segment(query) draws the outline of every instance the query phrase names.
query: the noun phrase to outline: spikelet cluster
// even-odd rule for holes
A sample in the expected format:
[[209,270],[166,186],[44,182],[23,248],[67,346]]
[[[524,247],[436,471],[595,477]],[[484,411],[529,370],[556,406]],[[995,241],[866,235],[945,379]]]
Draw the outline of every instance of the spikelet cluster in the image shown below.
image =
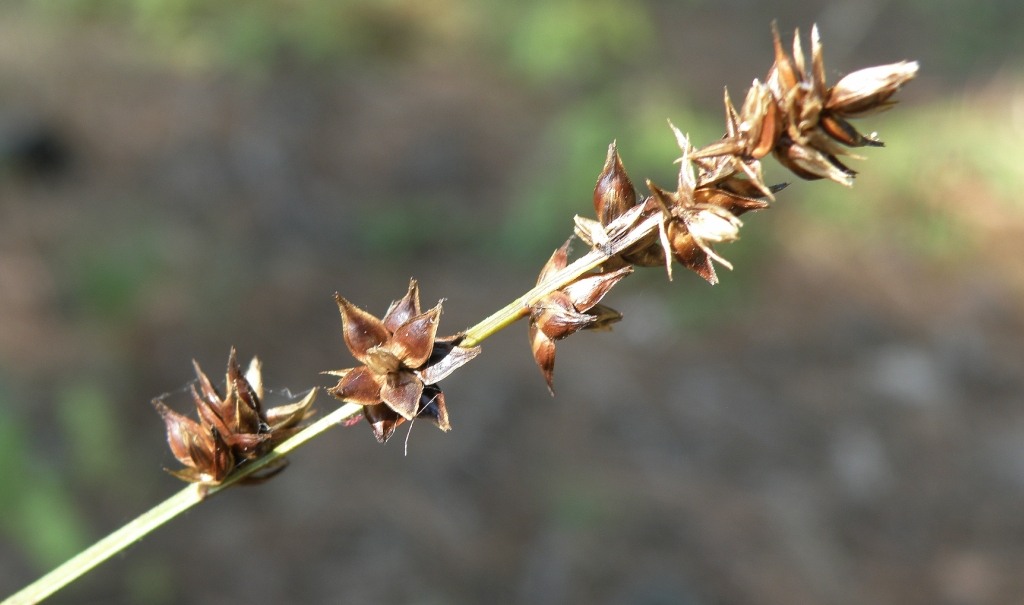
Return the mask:
[[[237,361],[236,351],[232,349],[229,356],[223,396],[195,361],[193,363],[197,380],[189,389],[197,411],[198,422],[171,409],[162,401],[156,399],[153,404],[164,420],[170,449],[184,468],[169,470],[171,474],[185,481],[209,485],[218,485],[239,465],[262,456],[302,428],[302,423],[313,414],[311,407],[317,390],[312,390],[304,397],[294,402],[264,410],[262,402],[264,396],[261,363],[254,357],[244,375]],[[268,478],[268,473],[259,478]]]
[[[680,152],[677,182],[670,189],[646,180],[647,195],[638,194],[613,141],[593,191],[594,218],[576,216],[575,235],[601,259],[574,273],[569,265],[569,240],[554,252],[539,274],[536,295],[515,301],[510,321],[495,321],[498,330],[517,319],[527,319],[532,354],[552,394],[556,342],[582,330],[607,330],[623,316],[601,302],[611,289],[638,267],[664,267],[670,279],[676,264],[692,271],[712,285],[718,282],[717,266],[733,268],[715,247],[738,239],[744,213],[767,208],[786,183],[768,184],[763,179],[762,161],[770,155],[800,179],[827,179],[849,187],[857,173],[845,163],[857,148],[883,146],[877,135],[860,133],[850,121],[892,107],[894,94],[917,74],[918,63],[905,61],[855,71],[830,86],[826,80],[822,46],[817,26],[811,29],[809,61],[796,31],[790,53],[773,25],[774,61],[763,80],[754,79],[738,108],[724,91],[725,132],[721,138],[702,147],[694,146],[687,135],[669,123]],[[424,417],[446,432],[451,428],[445,397],[438,383],[480,354],[479,337],[466,339],[466,333],[438,337],[442,302],[424,312],[420,306],[418,282],[411,280],[406,294],[392,304],[380,319],[336,294],[344,343],[359,365],[331,372],[339,381],[327,391],[338,400],[360,406],[362,415],[349,421],[367,420],[377,441],[386,442],[400,425]],[[164,419],[172,452],[186,468],[172,472],[183,479],[206,484],[219,484],[240,464],[261,456],[295,430],[309,414],[313,394],[299,402],[263,412],[258,363],[243,376],[232,352],[228,367],[226,394],[222,397],[196,366],[199,388],[192,390],[200,421],[187,418],[156,402]]]
[[[595,218],[576,217],[576,235],[594,249],[605,249],[609,242],[625,237],[651,216],[660,216],[658,232],[647,234],[603,266],[604,276],[625,266],[664,266],[671,279],[674,262],[691,270],[711,284],[719,282],[715,263],[731,270],[732,266],[714,247],[737,239],[743,223],[739,217],[747,212],[766,208],[786,183],[765,184],[761,161],[770,154],[801,179],[828,179],[850,187],[856,174],[839,157],[857,157],[851,150],[858,147],[883,145],[876,135],[862,135],[850,121],[891,107],[893,94],[917,74],[918,63],[905,61],[855,71],[829,87],[826,81],[822,46],[816,25],[811,29],[811,58],[807,63],[797,30],[790,55],[785,50],[777,30],[773,26],[775,60],[763,82],[755,78],[738,110],[725,90],[726,131],[722,138],[698,149],[684,133],[669,123],[680,150],[678,179],[674,188],[666,189],[646,180],[647,196],[638,195],[613,142],[593,191]],[[551,324],[568,321],[576,310],[556,311],[546,302],[531,312],[530,337],[536,362],[550,388],[555,344],[538,338],[542,319]],[[584,283],[596,284],[595,276],[588,276],[562,290],[581,289]],[[622,277],[616,277],[600,293],[601,298]],[[601,311],[604,317],[618,317],[609,309]],[[561,338],[576,330],[563,331]],[[607,319],[597,325],[608,326]]]

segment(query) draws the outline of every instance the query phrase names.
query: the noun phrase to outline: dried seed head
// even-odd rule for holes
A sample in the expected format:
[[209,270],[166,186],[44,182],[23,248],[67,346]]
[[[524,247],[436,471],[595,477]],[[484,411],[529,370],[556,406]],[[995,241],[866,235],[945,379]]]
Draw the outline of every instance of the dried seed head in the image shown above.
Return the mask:
[[219,392],[197,363],[192,362],[198,379],[190,389],[199,419],[199,423],[171,410],[161,402],[154,402],[167,427],[168,440],[175,457],[188,468],[170,472],[183,480],[211,485],[221,482],[238,463],[260,457],[300,429],[300,424],[313,414],[311,406],[316,394],[315,388],[301,400],[264,411],[261,402],[263,390],[259,361],[254,358],[244,376],[237,362],[236,351],[232,349],[229,356],[224,395]]
[[[647,199],[638,202],[634,187],[623,167],[614,142],[609,145],[606,161],[596,183],[594,193],[594,205],[598,220],[576,216],[575,234],[590,246],[597,249],[608,249],[616,240],[629,237],[642,219],[659,210]],[[650,236],[641,239],[607,263],[606,267],[630,265],[655,266],[664,264],[664,256],[658,248],[657,236]],[[542,273],[540,280],[545,279]],[[548,267],[554,266],[549,262]]]
[[792,59],[784,52],[777,28],[773,25],[773,41],[776,59],[767,79],[768,86],[784,125],[784,135],[777,139],[773,150],[777,160],[803,179],[825,178],[850,186],[856,173],[837,159],[841,155],[851,155],[847,148],[883,145],[876,137],[862,135],[847,119],[866,115],[892,106],[891,96],[917,73],[918,63],[906,61],[859,70],[848,75],[830,88],[826,84],[822,45],[817,27],[813,27],[811,33],[811,70],[806,69],[798,31],[794,35]]
[[[444,400],[435,384],[479,354],[480,347],[468,348],[458,347],[459,335],[437,338],[437,328],[442,310],[441,303],[426,312],[420,312],[418,283],[412,279],[404,298],[392,303],[384,317],[380,319],[357,307],[337,294],[336,299],[342,319],[344,340],[352,355],[364,365],[331,373],[340,376],[340,381],[328,391],[340,400],[364,406],[364,414],[379,442],[385,442],[401,422],[424,414],[430,417],[445,431],[449,427],[447,410],[443,408]],[[430,394],[431,406],[423,398]]]

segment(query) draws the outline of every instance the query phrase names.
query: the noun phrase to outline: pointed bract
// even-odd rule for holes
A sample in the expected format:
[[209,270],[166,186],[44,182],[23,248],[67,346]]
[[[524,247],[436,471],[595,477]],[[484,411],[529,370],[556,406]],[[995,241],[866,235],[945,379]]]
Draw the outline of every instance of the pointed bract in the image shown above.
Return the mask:
[[407,292],[403,298],[393,302],[383,318],[383,322],[385,326],[389,331],[393,332],[416,316],[421,314],[420,305],[418,283],[415,279],[411,279]]
[[380,319],[357,307],[336,293],[335,298],[342,318],[344,342],[357,361],[364,362],[368,350],[380,346],[390,338],[391,334]]
[[386,404],[380,403],[375,405],[368,405],[363,408],[364,415],[377,441],[382,444],[386,442],[393,434],[397,427],[406,420]]
[[604,224],[609,223],[636,205],[637,201],[635,189],[625,170],[617,151],[616,144],[614,140],[609,146],[605,163],[596,183],[593,195],[594,208],[599,221]]
[[[434,345],[434,351],[424,368],[418,371],[424,384],[429,385],[436,384],[467,363],[482,352],[482,348],[478,346],[468,348],[452,344],[453,340],[446,341],[442,339],[436,339]],[[462,338],[457,336],[456,340]]]
[[547,336],[535,323],[531,321],[528,328],[529,334],[528,334],[534,359],[544,378],[549,391],[552,396],[554,395],[553,384],[553,374],[556,350],[555,342]]
[[416,414],[420,397],[424,386],[422,381],[414,372],[407,370],[388,374],[381,388],[380,394],[381,400],[398,413],[407,419],[412,419]]
[[381,402],[380,393],[383,379],[365,366],[360,366],[350,370],[336,385],[328,390],[331,395],[341,400],[360,405],[373,405]]
[[427,385],[421,397],[419,416],[424,417],[430,420],[441,430],[446,432],[451,430],[451,427],[446,406],[444,393],[435,385]]
[[429,358],[437,332],[438,322],[441,312],[441,306],[439,304],[429,311],[416,316],[395,330],[389,342],[391,351],[401,360],[406,367],[417,368],[423,365]]

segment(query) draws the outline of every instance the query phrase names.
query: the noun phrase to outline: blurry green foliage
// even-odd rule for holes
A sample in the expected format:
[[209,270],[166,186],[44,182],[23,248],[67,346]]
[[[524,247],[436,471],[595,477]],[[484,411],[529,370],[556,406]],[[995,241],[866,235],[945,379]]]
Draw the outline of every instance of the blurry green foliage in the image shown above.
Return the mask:
[[26,426],[24,419],[11,412],[16,408],[10,400],[13,395],[0,385],[0,533],[19,544],[40,569],[52,567],[74,554],[87,544],[86,535],[81,518],[68,492],[66,492],[53,469],[37,464],[32,454],[33,449],[25,437],[35,433]]
[[120,417],[105,389],[97,385],[86,382],[77,382],[63,389],[59,394],[57,408],[57,421],[71,455],[72,467],[68,473],[88,483],[115,483],[119,467],[118,453],[126,450],[122,445],[118,428]]
[[[825,186],[803,187],[800,204],[806,217],[847,233],[854,233],[866,243],[873,239],[894,242],[909,253],[945,262],[959,262],[977,257],[986,232],[998,221],[1020,221],[1024,216],[1024,204],[1017,193],[1021,174],[1018,155],[1005,151],[1019,147],[1020,128],[1014,128],[1002,111],[981,111],[977,105],[965,106],[958,98],[900,112],[899,117],[877,116],[870,118],[886,144],[885,149],[863,151],[866,160],[850,160],[850,166],[864,172],[854,185],[854,190]],[[928,133],[927,153],[920,147],[922,133]]]
[[145,603],[149,605],[160,605],[167,603],[180,602],[182,597],[178,593],[183,591],[183,587],[176,583],[174,573],[175,564],[166,560],[158,554],[154,555],[147,553],[133,552],[131,559],[131,567],[123,577],[126,593],[130,596],[127,602],[140,603]]
[[573,225],[567,219],[575,214],[588,216],[593,214],[592,191],[605,159],[608,145],[617,139],[619,153],[639,195],[647,194],[645,179],[651,179],[662,187],[675,188],[678,166],[671,163],[681,154],[666,120],[666,115],[695,141],[707,142],[720,136],[724,128],[718,120],[700,115],[679,101],[681,94],[652,85],[640,94],[625,94],[616,90],[588,97],[578,104],[570,106],[551,121],[542,141],[536,146],[543,154],[523,167],[522,188],[517,191],[513,211],[506,222],[502,248],[512,255],[557,247]]
[[[383,199],[375,200],[353,218],[356,227],[352,231],[358,242],[357,248],[378,261],[415,258],[436,254],[454,254],[465,249],[484,244],[484,238],[466,216],[456,211],[444,209],[446,200],[418,196],[414,205],[405,200]],[[437,234],[444,234],[443,239]]]
[[647,49],[653,31],[643,4],[624,2],[620,0],[533,0],[525,2],[504,3],[503,6],[514,10],[496,11],[502,23],[509,25],[506,42],[508,57],[513,67],[534,78],[548,81],[569,76],[578,79],[598,78],[616,73],[614,66],[642,55]]
[[607,493],[600,481],[575,474],[579,469],[573,469],[574,473],[557,473],[552,479],[548,496],[549,500],[547,513],[558,528],[573,531],[587,531],[605,525],[614,519],[620,511],[614,497]]
[[1012,57],[1019,57],[1024,50],[1024,36],[1020,36],[1020,27],[1024,20],[1024,3],[1013,0],[991,0],[983,2],[968,0],[912,0],[906,4],[915,21],[915,29],[932,33],[934,43],[930,48],[948,68],[953,68],[966,73],[975,70],[989,71],[993,66],[992,61],[1002,62]]
[[140,307],[143,296],[151,289],[159,268],[159,259],[155,240],[146,228],[140,226],[135,229],[113,229],[111,239],[78,247],[81,252],[71,263],[72,270],[68,284],[70,288],[69,295],[76,309],[96,318],[124,323],[136,314]]
[[368,61],[422,57],[457,50],[463,57],[484,54],[535,80],[600,76],[607,62],[617,63],[645,48],[644,40],[651,30],[645,6],[623,0],[528,0],[513,3],[490,0],[443,0],[427,3],[416,0],[217,0],[23,0],[41,14],[58,19],[100,19],[125,25],[174,60],[190,63],[226,62],[246,68],[266,66],[283,59],[313,64],[349,60]]

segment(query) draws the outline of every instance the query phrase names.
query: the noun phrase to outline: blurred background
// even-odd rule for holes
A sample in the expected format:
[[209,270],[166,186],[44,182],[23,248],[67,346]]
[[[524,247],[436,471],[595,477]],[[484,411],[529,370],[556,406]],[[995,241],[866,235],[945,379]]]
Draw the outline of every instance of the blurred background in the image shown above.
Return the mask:
[[[923,67],[895,110],[858,123],[888,144],[866,152],[856,187],[794,181],[771,210],[745,217],[743,239],[719,250],[737,266],[714,288],[680,269],[671,284],[657,268],[639,272],[605,299],[627,316],[610,334],[582,334],[560,345],[552,400],[530,356],[524,324],[486,341],[483,355],[444,383],[454,430],[446,435],[423,422],[379,447],[364,424],[334,431],[303,448],[282,475],[262,487],[233,489],[199,506],[58,594],[52,603],[270,603],[950,604],[1016,603],[1024,600],[1024,207],[1020,195],[1024,129],[1024,5],[1014,1],[815,1],[435,0],[8,0],[0,6],[0,596],[12,592],[179,489],[153,396],[185,412],[193,357],[213,377],[221,376],[230,346],[263,359],[270,404],[331,380],[318,372],[354,365],[341,339],[334,291],[379,315],[418,277],[426,306],[445,298],[442,334],[466,328],[524,291],[571,228],[573,214],[591,214],[590,191],[613,138],[635,183],[674,184],[677,152],[666,118],[704,145],[722,134],[722,86],[737,99],[772,63],[770,24],[776,18],[785,37],[819,23],[830,80],[861,67],[917,58]],[[769,161],[769,181],[796,180]]]

